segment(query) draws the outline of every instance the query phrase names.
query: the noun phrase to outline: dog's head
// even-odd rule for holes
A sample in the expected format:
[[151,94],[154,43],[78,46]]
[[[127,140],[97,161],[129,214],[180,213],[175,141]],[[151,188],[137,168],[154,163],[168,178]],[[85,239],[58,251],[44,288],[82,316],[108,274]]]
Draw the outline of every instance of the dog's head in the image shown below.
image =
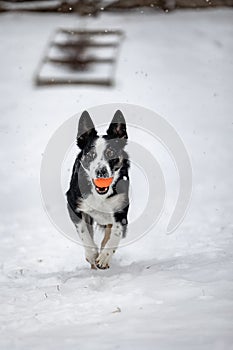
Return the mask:
[[99,195],[103,195],[108,193],[110,189],[116,181],[119,175],[120,170],[123,165],[124,160],[127,154],[124,152],[124,148],[127,142],[127,135],[125,119],[121,111],[117,110],[107,130],[106,135],[98,136],[98,135],[92,120],[88,112],[84,111],[80,117],[77,138],[77,144],[81,150],[80,157],[81,165],[88,177],[93,187],[93,191]]

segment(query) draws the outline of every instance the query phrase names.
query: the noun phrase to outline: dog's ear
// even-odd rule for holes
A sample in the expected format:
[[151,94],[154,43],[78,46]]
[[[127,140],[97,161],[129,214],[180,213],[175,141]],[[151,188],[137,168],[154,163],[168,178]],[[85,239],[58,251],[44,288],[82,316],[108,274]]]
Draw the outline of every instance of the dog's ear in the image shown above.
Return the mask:
[[108,137],[109,135],[112,139],[113,138],[127,139],[128,137],[126,129],[126,122],[124,117],[121,111],[119,110],[117,110],[113,118],[107,131]]
[[83,149],[87,144],[92,139],[97,135],[97,131],[96,131],[92,120],[88,112],[86,111],[84,111],[81,116],[79,122],[77,140],[77,144],[80,149]]

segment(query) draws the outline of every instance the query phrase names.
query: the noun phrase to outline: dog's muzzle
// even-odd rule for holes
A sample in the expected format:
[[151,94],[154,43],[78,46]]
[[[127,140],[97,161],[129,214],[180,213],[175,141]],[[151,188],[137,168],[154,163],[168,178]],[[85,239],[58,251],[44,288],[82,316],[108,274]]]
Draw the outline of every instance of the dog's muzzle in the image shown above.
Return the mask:
[[109,187],[111,184],[113,180],[113,177],[109,178],[99,178],[93,179],[93,182],[95,186],[95,188],[98,194],[106,194],[108,192],[109,188]]

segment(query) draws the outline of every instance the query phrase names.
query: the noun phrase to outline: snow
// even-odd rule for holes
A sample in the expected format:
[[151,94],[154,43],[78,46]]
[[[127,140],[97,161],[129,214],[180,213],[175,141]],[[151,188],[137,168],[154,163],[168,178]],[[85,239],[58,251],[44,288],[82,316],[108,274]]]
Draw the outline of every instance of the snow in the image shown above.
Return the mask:
[[[233,12],[230,8],[204,11],[178,11],[166,14],[159,13],[103,14],[95,19],[61,15],[42,16],[37,14],[24,15],[8,14],[1,15],[0,30],[1,71],[0,94],[1,98],[0,139],[1,184],[0,253],[0,327],[1,331],[0,344],[2,349],[125,349],[161,349],[165,350],[198,349],[225,350],[232,349],[233,338],[232,319],[233,315],[232,196],[233,181],[232,172],[233,121],[232,117],[233,63]],[[160,223],[153,231],[134,243],[118,250],[108,271],[91,271],[85,261],[82,248],[59,234],[46,217],[41,203],[39,177],[42,154],[51,135],[67,118],[89,107],[110,102],[122,102],[142,105],[165,117],[179,132],[191,156],[194,174],[193,197],[188,213],[182,225],[171,235],[166,235],[164,228],[167,218],[167,209]],[[126,35],[121,51],[116,72],[116,84],[114,88],[77,86],[45,88],[33,87],[33,77],[51,35],[57,27],[123,29]],[[166,178],[169,188],[173,187],[176,175],[172,167]]]

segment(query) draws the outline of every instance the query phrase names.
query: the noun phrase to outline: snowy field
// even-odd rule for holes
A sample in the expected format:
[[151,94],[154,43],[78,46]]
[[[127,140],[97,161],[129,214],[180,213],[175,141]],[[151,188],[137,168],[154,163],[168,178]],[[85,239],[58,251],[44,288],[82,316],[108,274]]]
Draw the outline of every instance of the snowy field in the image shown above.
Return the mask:
[[[0,345],[2,350],[122,349],[127,350],[155,349],[162,350],[228,350],[233,349],[233,255],[232,188],[233,106],[232,102],[233,80],[233,11],[229,9],[146,14],[142,13],[103,15],[96,19],[49,15],[47,16],[6,14],[0,16],[0,50],[1,56],[0,79],[0,177],[1,202],[0,225]],[[68,118],[86,108],[110,102],[122,102],[142,105],[165,117],[176,129],[185,143],[191,157],[194,175],[193,194],[189,211],[182,225],[171,235],[165,235],[162,222],[141,240],[117,251],[109,271],[91,271],[84,259],[82,248],[59,234],[47,218],[41,203],[39,177],[42,154],[49,139],[58,126]],[[35,88],[31,82],[52,32],[59,26],[82,28],[121,28],[126,33],[116,73],[115,88],[73,87]],[[162,221],[167,222],[166,214]]]

